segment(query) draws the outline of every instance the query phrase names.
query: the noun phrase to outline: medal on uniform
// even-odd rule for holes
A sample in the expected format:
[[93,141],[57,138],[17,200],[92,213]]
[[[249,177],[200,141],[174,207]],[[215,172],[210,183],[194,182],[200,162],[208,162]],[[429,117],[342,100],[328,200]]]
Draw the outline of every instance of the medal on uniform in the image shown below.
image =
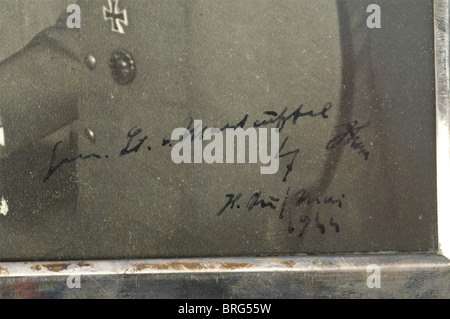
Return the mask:
[[123,34],[125,33],[123,26],[128,26],[128,19],[127,10],[125,7],[122,11],[119,6],[119,0],[108,0],[109,8],[103,6],[103,16],[105,21],[111,21],[111,30],[118,33]]

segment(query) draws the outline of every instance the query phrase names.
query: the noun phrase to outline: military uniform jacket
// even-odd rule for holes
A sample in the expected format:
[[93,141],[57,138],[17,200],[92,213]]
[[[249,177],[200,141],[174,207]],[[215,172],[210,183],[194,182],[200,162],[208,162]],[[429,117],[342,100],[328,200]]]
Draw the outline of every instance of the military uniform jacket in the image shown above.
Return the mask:
[[[98,1],[80,1],[81,29],[69,29],[66,24],[69,13],[64,12],[55,25],[38,34],[26,48],[1,64],[2,90],[1,115],[5,132],[7,154],[3,160],[3,192],[10,211],[0,218],[3,238],[2,257],[12,260],[68,258],[72,259],[260,255],[307,253],[336,253],[357,251],[428,250],[435,248],[435,238],[420,234],[416,240],[402,240],[434,226],[433,214],[422,214],[419,224],[403,230],[402,223],[434,208],[433,195],[424,195],[427,200],[401,201],[402,192],[395,183],[400,179],[407,185],[407,194],[418,191],[413,183],[419,179],[431,184],[430,178],[408,162],[413,146],[394,142],[413,133],[392,123],[400,118],[391,108],[407,106],[390,86],[393,82],[412,91],[423,84],[417,74],[394,74],[393,67],[405,52],[396,46],[395,36],[384,30],[371,32],[365,25],[367,15],[364,2],[286,1]],[[204,127],[281,128],[279,172],[272,175],[260,175],[260,164],[175,164],[171,158],[171,150],[178,141],[171,139],[172,130],[181,127],[194,129],[194,120],[201,120]],[[405,61],[400,68],[423,61],[431,54],[432,43],[401,30],[403,38],[417,51],[416,57]],[[413,120],[432,130],[432,124],[412,107],[408,111]],[[434,142],[416,135],[416,147],[431,153]],[[409,95],[416,106],[431,96]],[[383,238],[376,237],[380,226],[389,228]],[[403,152],[393,158],[390,153],[400,147]],[[408,20],[397,22],[411,28],[414,24]],[[395,14],[404,7],[392,5]]]

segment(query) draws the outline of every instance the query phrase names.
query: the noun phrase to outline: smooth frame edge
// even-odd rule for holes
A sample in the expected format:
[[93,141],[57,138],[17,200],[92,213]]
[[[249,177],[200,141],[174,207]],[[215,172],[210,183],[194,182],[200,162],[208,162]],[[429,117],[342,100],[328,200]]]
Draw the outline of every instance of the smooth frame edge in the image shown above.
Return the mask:
[[449,36],[450,32],[449,27],[449,4],[447,0],[434,0],[435,39],[435,57],[436,79],[436,141],[437,187],[438,215],[438,231],[439,249],[440,253],[448,257],[450,256],[450,233],[445,229],[445,225],[450,225],[450,197],[447,195],[450,188],[450,111],[449,96],[450,92],[449,59]]

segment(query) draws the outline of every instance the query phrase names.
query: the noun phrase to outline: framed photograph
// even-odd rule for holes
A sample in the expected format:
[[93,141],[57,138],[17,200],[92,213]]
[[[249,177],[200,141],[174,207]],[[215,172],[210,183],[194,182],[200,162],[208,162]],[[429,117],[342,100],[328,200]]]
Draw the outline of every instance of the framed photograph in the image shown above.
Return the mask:
[[317,0],[229,0],[90,0],[3,0],[0,7],[0,296],[4,298],[370,298],[450,298],[450,237],[446,228],[450,222],[449,90],[448,63],[448,0]]

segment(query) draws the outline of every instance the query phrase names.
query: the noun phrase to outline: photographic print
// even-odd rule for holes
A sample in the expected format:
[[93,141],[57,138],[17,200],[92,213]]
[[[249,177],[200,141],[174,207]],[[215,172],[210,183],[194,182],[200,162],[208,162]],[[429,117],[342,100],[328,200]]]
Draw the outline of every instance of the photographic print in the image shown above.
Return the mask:
[[264,256],[390,252],[437,252],[436,138],[433,0],[398,1],[266,0],[197,0],[179,1],[153,0],[29,1],[3,0],[0,4],[0,158],[0,257],[2,261],[27,261]]

